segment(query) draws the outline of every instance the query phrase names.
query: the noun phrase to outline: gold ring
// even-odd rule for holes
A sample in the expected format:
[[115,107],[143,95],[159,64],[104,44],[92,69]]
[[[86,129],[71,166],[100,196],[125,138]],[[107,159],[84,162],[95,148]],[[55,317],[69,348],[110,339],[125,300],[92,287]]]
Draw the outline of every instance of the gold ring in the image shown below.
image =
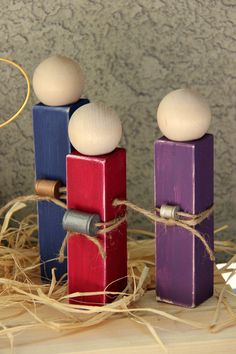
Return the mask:
[[0,128],[3,128],[17,118],[21,112],[22,112],[26,105],[30,96],[30,81],[28,76],[24,69],[19,65],[11,60],[0,57],[0,61],[2,61],[11,65],[17,68],[18,69],[25,79],[27,83],[27,93],[25,99],[23,103],[17,112],[6,121],[4,123],[0,124]]

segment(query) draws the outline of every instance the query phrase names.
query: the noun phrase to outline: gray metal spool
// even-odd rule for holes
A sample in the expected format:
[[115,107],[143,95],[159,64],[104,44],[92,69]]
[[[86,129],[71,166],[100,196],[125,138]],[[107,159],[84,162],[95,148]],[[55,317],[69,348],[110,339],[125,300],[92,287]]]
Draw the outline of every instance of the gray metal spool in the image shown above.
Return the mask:
[[100,217],[98,214],[91,214],[69,209],[65,212],[62,223],[63,223],[63,228],[67,231],[72,232],[76,232],[89,235],[90,236],[96,236],[97,232],[100,228],[95,225],[100,222],[101,222]]
[[166,205],[162,204],[160,210],[160,216],[167,219],[171,219],[178,220],[178,216],[177,212],[180,210],[179,206],[173,205]]

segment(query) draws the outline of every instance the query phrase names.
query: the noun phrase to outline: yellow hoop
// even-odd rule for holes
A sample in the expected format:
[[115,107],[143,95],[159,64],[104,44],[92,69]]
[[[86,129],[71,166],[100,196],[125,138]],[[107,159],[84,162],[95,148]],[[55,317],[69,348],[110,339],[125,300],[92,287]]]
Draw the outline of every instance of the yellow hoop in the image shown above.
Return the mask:
[[6,62],[7,63],[17,68],[21,73],[25,79],[27,83],[27,93],[25,99],[23,103],[17,112],[6,121],[4,123],[0,124],[0,128],[2,128],[10,123],[17,118],[20,113],[22,112],[26,105],[30,96],[30,81],[28,76],[22,67],[11,60],[0,57],[0,61]]

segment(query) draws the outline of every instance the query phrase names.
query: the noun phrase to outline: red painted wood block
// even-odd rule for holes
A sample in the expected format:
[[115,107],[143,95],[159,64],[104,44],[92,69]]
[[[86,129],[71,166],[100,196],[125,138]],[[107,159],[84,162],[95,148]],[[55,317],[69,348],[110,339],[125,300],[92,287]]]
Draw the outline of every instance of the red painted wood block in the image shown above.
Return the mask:
[[[77,152],[67,155],[67,207],[70,209],[79,210],[85,212],[99,214],[103,223],[125,214],[125,207],[121,206],[115,207],[111,204],[115,198],[126,199],[126,149],[118,148],[109,154],[100,156],[85,156]],[[85,292],[112,291],[119,292],[123,291],[127,283],[127,224],[125,221],[116,229],[108,233],[100,234],[96,236],[106,253],[106,257],[104,260],[100,254],[97,246],[82,235],[74,234],[69,238],[68,245],[68,271],[69,293],[80,292]],[[81,296],[71,299],[72,303],[100,305],[113,301],[115,296],[100,294],[101,295]]]

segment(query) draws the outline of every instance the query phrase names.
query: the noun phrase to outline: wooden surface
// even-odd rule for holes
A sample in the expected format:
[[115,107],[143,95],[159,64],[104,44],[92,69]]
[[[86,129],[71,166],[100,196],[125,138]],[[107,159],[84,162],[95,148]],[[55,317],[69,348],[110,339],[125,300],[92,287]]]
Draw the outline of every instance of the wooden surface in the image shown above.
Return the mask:
[[[136,322],[130,317],[113,317],[113,319],[101,324],[70,335],[64,335],[44,329],[22,332],[15,337],[15,349],[14,354],[55,354],[96,353],[100,354],[113,353],[131,354],[164,353],[163,349],[157,344],[153,337],[145,326]],[[143,313],[143,318],[152,324],[168,350],[169,354],[195,354],[203,352],[208,354],[236,353],[236,327],[228,328],[218,333],[211,333],[206,330],[195,329],[189,326],[165,319],[162,317]],[[195,309],[185,309],[171,305],[159,303],[155,302],[155,291],[150,291],[138,302],[134,306],[139,307],[150,307],[166,311],[179,317],[185,318],[206,323],[210,322],[214,314],[214,310],[217,299],[213,297]],[[0,354],[10,354],[9,343],[7,339],[1,337],[0,342]],[[19,316],[13,320],[9,320],[9,325],[25,324],[24,316]],[[221,322],[230,316],[222,304],[220,315]],[[222,277],[216,276],[215,281],[217,291],[222,288],[223,282]],[[42,308],[45,317],[53,319],[59,313],[48,312],[47,309]],[[236,310],[236,298],[230,295],[226,296],[233,309]],[[4,315],[1,311],[1,317]]]

